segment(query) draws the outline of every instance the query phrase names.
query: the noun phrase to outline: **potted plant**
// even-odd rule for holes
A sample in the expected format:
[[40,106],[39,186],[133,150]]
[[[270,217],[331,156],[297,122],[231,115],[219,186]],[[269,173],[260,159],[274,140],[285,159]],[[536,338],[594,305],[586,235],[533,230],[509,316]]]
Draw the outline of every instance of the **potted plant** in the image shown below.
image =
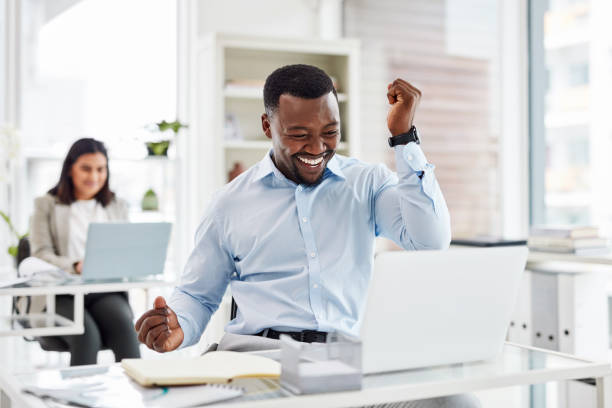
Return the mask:
[[167,156],[167,152],[171,141],[171,136],[167,135],[170,130],[173,134],[172,136],[176,137],[181,128],[186,128],[189,126],[182,123],[177,119],[172,122],[162,121],[150,126],[151,131],[158,136],[153,140],[145,142],[149,156]]
[[159,207],[159,204],[157,195],[151,187],[145,193],[142,199],[141,204],[141,209],[144,211],[157,211]]
[[17,240],[17,245],[10,245],[7,250],[10,255],[14,258],[15,265],[17,265],[18,249],[19,242],[29,234],[27,232],[20,235],[14,227],[10,218],[7,214],[0,210],[0,216],[6,223],[10,231],[13,233]]

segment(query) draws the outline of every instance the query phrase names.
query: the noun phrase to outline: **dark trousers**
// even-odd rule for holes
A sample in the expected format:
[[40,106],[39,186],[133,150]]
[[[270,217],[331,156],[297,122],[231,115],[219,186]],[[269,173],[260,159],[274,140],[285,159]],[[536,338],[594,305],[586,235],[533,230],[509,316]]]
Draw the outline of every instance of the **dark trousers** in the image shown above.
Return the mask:
[[[60,336],[68,344],[71,355],[70,366],[96,364],[98,351],[104,348],[110,348],[113,352],[117,362],[124,358],[140,358],[139,344],[133,325],[133,314],[128,301],[126,292],[115,292],[113,293],[93,293],[84,296],[84,334]],[[73,320],[73,297],[69,295],[56,296],[56,312],[60,315]]]

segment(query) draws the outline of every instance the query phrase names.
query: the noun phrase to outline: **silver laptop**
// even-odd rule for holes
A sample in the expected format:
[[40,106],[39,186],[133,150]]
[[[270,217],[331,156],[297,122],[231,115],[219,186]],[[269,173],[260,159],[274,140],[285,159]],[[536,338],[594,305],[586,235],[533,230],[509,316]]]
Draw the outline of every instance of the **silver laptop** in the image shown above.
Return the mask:
[[163,273],[171,228],[171,223],[90,223],[88,231],[85,255],[82,272],[82,281],[95,281],[121,278],[134,279]]
[[370,285],[361,332],[364,373],[384,372],[489,359],[501,351],[516,300],[528,252],[525,246],[512,247],[453,249],[442,251],[383,252],[376,257],[372,281]]

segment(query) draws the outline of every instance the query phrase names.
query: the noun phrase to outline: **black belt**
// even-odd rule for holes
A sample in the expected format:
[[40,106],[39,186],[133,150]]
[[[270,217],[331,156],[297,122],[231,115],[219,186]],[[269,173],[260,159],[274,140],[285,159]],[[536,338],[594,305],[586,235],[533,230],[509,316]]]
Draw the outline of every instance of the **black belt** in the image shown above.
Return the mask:
[[259,336],[275,339],[279,339],[281,334],[287,335],[297,341],[310,343],[314,342],[325,343],[327,338],[327,333],[318,331],[310,330],[305,330],[298,332],[288,332],[278,331],[271,329],[264,329],[264,330],[254,335]]

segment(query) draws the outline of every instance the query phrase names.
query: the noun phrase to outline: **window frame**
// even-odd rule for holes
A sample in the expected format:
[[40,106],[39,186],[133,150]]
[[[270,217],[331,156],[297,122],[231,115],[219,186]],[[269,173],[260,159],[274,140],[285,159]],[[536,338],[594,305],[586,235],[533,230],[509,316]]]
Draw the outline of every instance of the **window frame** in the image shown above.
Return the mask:
[[544,224],[546,219],[545,192],[546,144],[545,111],[545,104],[547,77],[545,61],[544,36],[544,15],[549,6],[549,0],[528,0],[528,67],[529,143],[529,226]]

